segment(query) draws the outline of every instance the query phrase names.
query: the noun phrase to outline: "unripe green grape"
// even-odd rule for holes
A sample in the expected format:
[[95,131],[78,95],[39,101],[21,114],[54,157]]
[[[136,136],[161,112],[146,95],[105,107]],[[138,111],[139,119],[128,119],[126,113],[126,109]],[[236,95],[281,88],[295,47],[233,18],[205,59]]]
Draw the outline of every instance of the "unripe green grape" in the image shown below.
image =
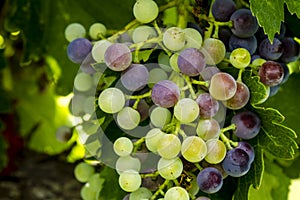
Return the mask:
[[196,131],[197,135],[202,138],[202,139],[206,141],[210,139],[217,138],[219,137],[220,133],[220,127],[218,122],[213,118],[209,119],[200,119],[197,126]]
[[[147,41],[149,39],[157,36],[157,34],[154,28],[146,25],[142,25],[144,26],[140,26],[136,28],[135,28],[132,34],[132,39],[134,43],[138,43]],[[142,48],[149,48],[153,47],[153,44],[148,44],[150,43],[143,45]]]
[[139,112],[134,109],[130,107],[124,107],[117,115],[117,124],[122,128],[126,130],[131,130],[137,127],[140,121],[140,116]]
[[163,50],[158,56],[158,62],[160,67],[167,72],[171,72],[172,70],[172,69],[169,62],[170,62],[170,58]]
[[183,142],[182,143],[181,152],[184,158],[188,161],[194,163],[199,162],[204,159],[204,158],[207,154],[207,147],[204,141],[200,137],[196,136],[190,136],[186,138],[185,138]]
[[266,61],[266,60],[262,58],[258,58],[254,60],[253,59],[252,64],[255,68],[256,67],[262,66]]
[[137,0],[133,8],[133,13],[135,17],[139,22],[144,23],[148,23],[152,21],[157,18],[159,11],[158,5],[152,0]]
[[179,73],[180,71],[179,67],[178,66],[178,60],[179,54],[178,53],[174,53],[170,58],[170,65],[173,70],[174,71]]
[[106,35],[107,30],[105,26],[106,25],[104,25],[101,23],[95,23],[91,25],[89,29],[89,34],[92,39],[95,40],[99,39],[101,35],[104,36]]
[[167,74],[163,69],[159,68],[153,68],[155,69],[151,69],[149,72],[148,86],[151,88],[157,83],[160,81],[169,79]]
[[174,186],[176,187],[173,187],[169,189],[168,190],[165,194],[164,199],[165,200],[173,200],[177,199],[184,200],[189,200],[190,198],[188,192],[183,188],[179,186]]
[[85,92],[91,89],[93,85],[93,79],[89,74],[81,72],[82,73],[78,73],[75,77],[74,82],[74,88],[79,91],[81,92]]
[[225,158],[227,150],[226,151],[226,147],[224,143],[218,139],[211,139],[206,142],[207,148],[207,154],[205,158],[206,161],[211,164],[217,164],[221,162]]
[[183,29],[183,31],[185,34],[186,43],[184,48],[195,48],[200,49],[202,44],[202,42],[203,40],[201,35],[196,29],[192,28],[187,28]]
[[152,195],[151,191],[144,187],[140,187],[139,189],[131,193],[129,197],[129,200],[144,200],[149,199],[153,196]]
[[177,51],[182,50],[186,42],[185,35],[185,33],[180,28],[176,27],[170,27],[172,28],[168,28],[163,34],[163,43],[166,47],[167,48],[172,51]]
[[230,55],[230,62],[235,68],[242,69],[246,68],[250,64],[251,60],[251,56],[248,50],[243,48],[237,48],[232,51]]
[[72,23],[68,25],[65,30],[65,38],[70,42],[71,42],[76,39],[79,38],[84,38],[86,34],[86,31],[83,25],[79,23]]
[[171,112],[166,108],[161,107],[157,107],[153,109],[150,115],[150,120],[152,124],[156,127],[162,128],[167,124],[170,122],[171,118]]
[[125,171],[129,170],[140,171],[141,167],[141,163],[139,159],[129,156],[122,156],[124,157],[119,157],[116,162],[116,171],[120,174]]
[[125,97],[123,93],[120,89],[114,88],[107,88],[100,93],[98,100],[98,102],[100,109],[107,113],[116,113],[120,111],[121,111],[125,104]]
[[158,144],[160,143],[162,138],[165,134],[166,133],[162,132],[159,128],[153,128],[155,129],[151,129],[146,135],[145,140],[146,147],[152,152],[156,153],[157,151]]
[[75,166],[74,173],[76,179],[80,182],[87,182],[91,176],[95,173],[95,171],[94,167],[93,167],[88,164],[84,162],[82,162],[80,163]]
[[127,192],[133,192],[137,190],[141,185],[142,180],[140,174],[136,171],[132,170],[128,170],[123,172],[122,172],[119,177],[119,184],[122,189]]
[[177,135],[171,134],[166,134],[161,138],[161,142],[159,144],[158,142],[157,150],[158,154],[162,157],[166,159],[171,159],[176,157],[179,153],[181,149],[181,142]]
[[160,175],[161,176],[165,179],[168,180],[173,180],[179,177],[181,174],[183,170],[183,164],[181,160],[177,157],[172,159],[167,159],[161,158],[158,162],[157,168]]
[[100,174],[98,173],[93,174],[89,179],[88,182],[91,189],[95,191],[100,191],[102,188],[102,186],[105,181],[105,179],[100,177]]
[[133,148],[133,144],[131,140],[129,138],[125,137],[121,137],[117,139],[114,143],[113,148],[115,152],[118,156],[127,156],[132,152]]
[[179,100],[175,106],[174,109],[174,114],[177,119],[182,123],[189,123],[194,121],[199,115],[199,110],[200,112],[199,106],[195,100],[188,98],[184,98],[180,100]]
[[[91,53],[92,53],[92,56],[95,61],[99,63],[103,63],[105,62],[104,57],[106,51],[108,47],[112,45],[112,43],[107,40],[102,40],[98,41],[93,45]],[[98,83],[99,79],[97,82]]]
[[83,200],[97,200],[99,195],[100,190],[98,191],[94,190],[90,185],[91,184],[87,183],[81,188],[80,195]]

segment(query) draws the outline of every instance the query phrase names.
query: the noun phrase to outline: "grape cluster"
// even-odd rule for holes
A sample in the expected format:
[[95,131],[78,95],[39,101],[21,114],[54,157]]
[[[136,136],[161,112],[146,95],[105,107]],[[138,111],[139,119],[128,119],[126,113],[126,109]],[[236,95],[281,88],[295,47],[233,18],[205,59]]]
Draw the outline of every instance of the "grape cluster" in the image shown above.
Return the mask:
[[[210,199],[199,195],[199,191],[209,194],[218,192],[227,176],[240,177],[248,173],[255,159],[255,150],[250,141],[259,134],[261,127],[260,117],[250,109],[249,103],[251,96],[251,91],[243,81],[243,73],[247,70],[251,70],[260,77],[260,81],[267,88],[279,87],[288,77],[288,69],[284,63],[294,61],[299,56],[299,45],[291,38],[279,36],[272,43],[262,36],[258,39],[259,27],[256,19],[248,8],[238,8],[233,0],[215,0],[212,6],[213,24],[216,28],[214,36],[205,37],[201,28],[195,23],[188,28],[182,28],[175,26],[160,28],[155,20],[161,11],[154,0],[137,0],[133,8],[133,13],[136,19],[130,29],[109,35],[105,26],[100,23],[93,24],[89,30],[89,40],[85,38],[86,31],[79,23],[70,24],[65,31],[66,38],[70,41],[66,52],[71,61],[80,65],[79,73],[75,77],[71,111],[79,122],[77,128],[90,154],[116,169],[119,176],[119,186],[128,193],[123,199],[162,199],[167,200]],[[93,171],[84,164],[75,168],[75,175],[80,182],[91,182]],[[102,126],[109,117],[121,133],[103,131]],[[89,188],[85,185],[82,190],[82,198],[89,199],[85,194],[89,189],[93,195],[98,191]],[[230,73],[222,68],[223,64],[239,72],[237,76]],[[141,58],[144,53],[150,56]]]

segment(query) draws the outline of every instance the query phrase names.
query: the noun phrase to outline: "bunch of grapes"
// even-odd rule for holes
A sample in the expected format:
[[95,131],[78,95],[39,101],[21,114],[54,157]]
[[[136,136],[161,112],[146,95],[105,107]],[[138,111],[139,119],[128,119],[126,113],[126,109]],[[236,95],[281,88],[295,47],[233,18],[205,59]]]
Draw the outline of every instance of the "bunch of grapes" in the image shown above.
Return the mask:
[[[124,30],[111,34],[102,23],[95,23],[89,29],[89,39],[85,38],[86,32],[83,26],[77,23],[70,24],[65,31],[66,38],[70,43],[66,51],[71,61],[80,65],[80,69],[74,80],[74,94],[71,111],[78,121],[77,129],[90,154],[105,164],[115,169],[119,175],[120,188],[129,193],[123,199],[137,200],[144,199],[184,200],[193,199],[199,200],[210,199],[199,194],[214,194],[222,188],[223,181],[227,176],[238,177],[244,176],[254,164],[255,150],[250,141],[259,134],[261,127],[260,117],[250,107],[251,91],[243,81],[243,73],[252,70],[252,76],[258,76],[267,89],[266,99],[275,94],[279,87],[287,80],[289,73],[286,63],[296,60],[299,55],[299,45],[292,38],[284,36],[284,23],[281,33],[271,42],[261,33],[256,19],[248,8],[238,8],[233,0],[214,0],[211,9],[211,16],[194,12],[196,21],[207,21],[209,26],[201,27],[196,23],[186,23],[186,27],[172,26],[160,27],[157,19],[165,6],[160,9],[154,0],[137,0],[133,8],[133,13],[136,19],[127,25]],[[86,163],[81,163],[75,170],[75,174],[79,181],[88,183],[83,187],[81,194],[84,199],[97,199],[97,189],[88,187],[99,176]],[[116,126],[118,130],[108,128],[112,124]]]

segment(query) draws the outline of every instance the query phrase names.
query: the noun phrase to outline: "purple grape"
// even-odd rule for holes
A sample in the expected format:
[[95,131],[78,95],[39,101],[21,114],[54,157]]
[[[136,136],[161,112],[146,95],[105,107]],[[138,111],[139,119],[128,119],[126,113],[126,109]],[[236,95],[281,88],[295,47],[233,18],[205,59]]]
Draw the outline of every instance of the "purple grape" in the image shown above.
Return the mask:
[[274,86],[278,85],[282,82],[284,75],[284,70],[282,66],[277,62],[271,61],[267,61],[260,67],[259,71],[260,81],[264,84],[268,86]]
[[247,85],[239,81],[237,81],[237,88],[236,92],[233,97],[226,101],[224,101],[225,106],[230,109],[235,110],[243,108],[248,102],[250,98],[250,92]]
[[195,48],[189,48],[182,50],[178,58],[178,66],[181,72],[189,76],[196,76],[200,74],[200,73],[204,68],[206,64],[204,55],[197,49]]
[[117,71],[122,71],[128,68],[130,65],[132,61],[132,56],[131,52],[129,48],[126,44],[116,43],[111,45],[110,45],[105,52],[104,58],[105,60],[106,65],[112,70]]
[[293,38],[289,37],[286,37],[281,40],[282,44],[283,52],[282,56],[280,58],[283,62],[287,63],[295,61],[298,57],[299,58],[299,45]]
[[215,74],[220,72],[220,69],[216,67],[212,66],[213,67],[208,67],[204,68],[200,74],[203,80],[205,81],[209,81],[212,77],[214,74],[215,76]]
[[280,40],[276,38],[274,38],[273,43],[270,42],[268,38],[264,38],[266,39],[262,40],[259,46],[259,52],[260,56],[268,60],[276,60],[280,58],[283,53],[283,49],[282,44]]
[[275,86],[271,87],[270,86],[270,90],[269,97],[271,97],[277,94],[280,88],[280,85]]
[[70,43],[69,44],[67,48],[67,54],[69,59],[73,62],[79,64],[81,64],[91,51],[92,49],[92,43],[87,39],[83,38],[79,38],[74,40]]
[[122,83],[125,88],[131,91],[136,91],[141,89],[147,85],[149,77],[149,73],[147,69],[144,65],[140,64],[131,64],[129,68],[122,72],[121,78],[120,78]]
[[252,36],[248,38],[240,38],[234,35],[232,35],[229,40],[229,51],[232,51],[237,48],[244,48],[248,50],[251,55],[256,51],[257,47],[257,41],[255,36]]
[[279,64],[282,66],[282,67],[284,71],[284,75],[282,80],[280,84],[280,85],[285,83],[288,79],[290,75],[290,73],[289,69],[286,64],[282,63]]
[[231,29],[234,35],[235,35],[241,38],[247,38],[253,36],[257,31],[259,26],[258,25],[257,19],[254,17],[249,9],[245,9],[243,8],[237,10],[231,15],[230,20],[234,21],[233,22],[233,26]]
[[204,37],[204,33],[200,26],[196,23],[190,22],[187,23],[187,28],[192,28],[196,30],[200,33],[202,37]]
[[234,115],[231,121],[231,123],[236,125],[236,129],[234,130],[234,134],[238,137],[244,139],[251,139],[253,138],[259,133],[260,129],[260,125],[261,125],[259,117],[254,113],[250,111],[243,111]]
[[197,97],[196,102],[198,103],[200,110],[200,116],[203,118],[210,118],[214,116],[215,116],[218,111],[219,107],[219,102],[212,98],[212,96],[208,93],[202,93]]
[[180,95],[180,90],[178,86],[173,82],[168,80],[162,80],[155,84],[152,89],[152,95],[151,93],[152,101],[157,105],[166,108],[172,107],[176,104],[179,99]]
[[218,36],[219,39],[223,42],[227,49],[229,48],[229,42],[230,38],[232,35],[232,34],[231,30],[227,27],[219,27]]
[[222,166],[225,172],[230,176],[235,177],[239,177],[245,175],[250,169],[251,165],[249,157],[247,153],[243,149],[239,148],[234,148],[236,149],[229,150],[226,155],[222,163]]
[[230,17],[232,14],[232,13],[236,11],[236,4],[231,0],[215,0],[212,6],[212,13],[214,17],[217,21],[221,21],[224,22],[229,21]]
[[201,191],[210,194],[218,192],[221,188],[223,184],[223,180],[221,172],[215,168],[211,167],[207,167],[200,171],[197,177],[197,183]]
[[254,149],[249,143],[244,141],[240,141],[239,143],[238,141],[238,146],[235,148],[239,148],[243,150],[248,154],[249,158],[249,162],[252,163],[254,161],[255,155]]

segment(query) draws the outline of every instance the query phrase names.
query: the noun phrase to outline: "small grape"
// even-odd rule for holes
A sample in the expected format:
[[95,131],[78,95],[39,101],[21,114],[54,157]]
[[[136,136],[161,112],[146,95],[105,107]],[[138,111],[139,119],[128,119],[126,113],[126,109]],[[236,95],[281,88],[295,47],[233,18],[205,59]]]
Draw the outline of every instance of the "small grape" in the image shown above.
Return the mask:
[[237,48],[232,51],[230,55],[230,62],[235,68],[242,69],[246,68],[250,64],[251,60],[251,56],[248,50],[244,48]]
[[240,38],[234,35],[231,35],[229,41],[228,40],[229,47],[229,51],[233,51],[234,49],[241,48],[247,49],[251,55],[254,54],[257,48],[257,40],[255,36],[252,36],[248,38]]
[[110,45],[105,52],[104,57],[105,62],[108,67],[112,70],[117,71],[122,71],[128,68],[130,65],[132,61],[132,55],[130,50],[129,47],[124,44],[119,43],[115,43],[111,45]]
[[298,59],[299,57],[300,47],[298,42],[296,42],[293,38],[289,37],[284,37],[281,41],[282,43],[283,53],[281,57],[280,58],[283,62],[287,63],[292,62]]
[[260,80],[261,82],[268,86],[274,86],[278,85],[282,82],[284,75],[284,70],[282,66],[278,63],[273,61],[266,61],[268,62],[264,62],[262,66],[259,68],[259,72]]
[[167,108],[157,107],[153,109],[150,115],[150,120],[152,124],[156,127],[162,128],[171,121],[171,117],[172,117],[171,113]]
[[100,94],[98,100],[98,102],[100,109],[107,113],[116,113],[122,110],[125,104],[125,97],[123,93],[120,89],[114,88],[108,88],[104,90]]
[[71,42],[76,39],[80,38],[84,38],[86,34],[86,31],[83,25],[79,23],[72,23],[68,25],[65,30],[65,38],[70,42]]
[[275,37],[272,44],[267,37],[260,43],[259,48],[259,52],[260,56],[268,60],[276,60],[280,58],[283,53],[283,51],[282,44],[280,40],[276,38]]
[[130,194],[129,199],[130,200],[141,200],[148,199],[152,197],[152,195],[151,191],[144,187],[140,187],[140,188]]
[[158,162],[157,167],[157,169],[160,175],[161,176],[165,179],[169,180],[173,180],[179,177],[181,174],[183,170],[183,165],[182,161],[178,158],[168,159],[161,158]]
[[237,81],[237,88],[236,92],[234,96],[228,100],[223,102],[226,107],[231,109],[233,110],[237,110],[243,108],[248,102],[250,98],[250,92],[247,85],[239,81]]
[[[143,42],[149,39],[157,36],[157,34],[154,28],[149,26],[143,25],[144,26],[140,26],[136,28],[135,28],[132,34],[132,39],[134,43],[138,43]],[[152,44],[146,44],[141,47],[143,48],[150,48],[154,45]]]
[[213,164],[217,164],[221,162],[225,158],[227,150],[226,151],[226,147],[224,143],[218,139],[211,139],[206,142],[207,148],[207,154],[205,158],[205,160],[209,163]]
[[197,102],[189,98],[184,98],[180,100],[179,100],[175,106],[174,109],[174,116],[182,123],[188,123],[192,122],[198,117],[199,113],[200,110],[198,105]]
[[231,121],[231,123],[236,125],[236,129],[234,130],[234,134],[238,137],[244,139],[251,139],[253,138],[259,133],[260,129],[260,120],[258,116],[254,113],[250,111],[243,111],[234,115]]
[[89,91],[93,86],[93,78],[88,74],[81,72],[82,73],[78,73],[75,77],[74,82],[74,87],[77,91],[84,92]]
[[165,194],[164,199],[165,200],[173,200],[177,199],[184,200],[189,200],[190,198],[188,192],[183,188],[178,186],[174,186],[176,187],[173,187],[169,189],[168,190]]
[[153,128],[155,129],[151,129],[146,135],[145,139],[145,143],[148,149],[152,152],[156,153],[157,151],[158,144],[160,143],[162,139],[165,134],[166,133],[162,132],[159,128]]
[[194,48],[187,48],[180,52],[178,59],[178,66],[181,72],[189,76],[195,76],[199,75],[202,70],[204,69],[205,65],[205,58],[203,54],[198,49]]
[[230,74],[222,72],[221,72],[214,75],[211,80],[209,88],[210,95],[217,100],[223,100],[221,101],[227,100],[233,97],[236,92],[237,86],[237,84],[235,80]]
[[206,64],[211,65],[215,65],[221,62],[225,57],[226,52],[226,48],[224,44],[221,40],[213,38],[207,38],[209,39],[205,39],[203,45],[201,49],[201,51],[204,55],[206,63]]
[[127,156],[132,152],[133,148],[133,144],[131,140],[129,138],[125,137],[121,137],[117,139],[114,143],[113,148],[115,152],[118,156]]
[[163,43],[169,50],[174,51],[178,51],[182,49],[185,45],[186,41],[185,36],[185,34],[182,29],[181,29],[177,27],[170,27],[172,28],[168,28],[163,34]]
[[178,60],[179,54],[178,53],[174,53],[170,58],[170,65],[173,71],[178,72],[179,74],[180,70],[178,66]]
[[229,21],[230,17],[235,10],[236,12],[236,4],[231,0],[215,0],[212,6],[212,13],[214,17],[217,21],[221,21],[224,22]]
[[221,72],[219,68],[213,66],[211,67],[207,67],[202,70],[200,74],[203,80],[206,81],[207,81],[211,80],[212,76],[216,74],[217,73]]
[[91,189],[95,191],[100,191],[102,188],[102,186],[105,181],[105,179],[100,177],[100,174],[98,173],[93,174],[90,178],[89,177],[88,183]]
[[184,140],[181,146],[181,152],[184,158],[188,161],[194,163],[199,162],[204,159],[204,158],[207,154],[207,147],[205,143],[200,137],[196,136],[190,136],[185,139]]
[[81,188],[80,195],[83,200],[94,200],[98,199],[99,193],[99,191],[96,191],[91,188],[89,183],[87,183]]
[[239,148],[243,150],[248,154],[249,158],[249,162],[252,163],[254,161],[255,155],[254,149],[249,143],[244,141],[240,141],[239,143],[238,141],[238,146],[235,148]]
[[95,173],[95,168],[90,165],[84,162],[81,162],[75,166],[74,173],[76,179],[80,182],[87,182],[91,176]]
[[152,89],[152,95],[151,93],[152,100],[155,104],[161,107],[167,108],[172,107],[176,104],[179,99],[180,94],[180,90],[178,86],[173,82],[168,80],[162,80],[154,85]]
[[141,185],[141,181],[142,182],[140,174],[136,171],[132,170],[129,170],[122,172],[119,177],[119,184],[122,189],[127,192],[133,192],[137,190]]
[[124,107],[117,115],[117,124],[122,128],[126,130],[131,130],[137,127],[140,122],[140,116],[139,112],[134,109],[130,107]]
[[73,62],[77,64],[81,64],[91,51],[92,49],[92,45],[90,41],[84,38],[78,38],[69,43],[69,44],[67,48],[67,55],[69,59]]
[[92,52],[92,55],[93,59],[99,63],[104,63],[105,61],[104,56],[105,58],[105,53],[108,47],[112,45],[112,43],[107,40],[99,40],[101,41],[97,41],[94,45],[91,52]]
[[149,73],[147,69],[144,65],[140,64],[131,64],[129,68],[122,72],[120,80],[125,88],[131,91],[136,91],[141,89],[147,85],[149,77]]
[[148,23],[152,21],[157,18],[159,11],[159,9],[155,1],[151,0],[137,0],[133,8],[133,13],[135,17],[139,22],[144,23]]
[[186,28],[184,29],[183,30],[184,34],[185,32],[185,37],[186,43],[184,47],[185,49],[188,48],[193,48],[200,49],[200,48],[202,44],[203,39],[200,33],[196,30],[192,28]]
[[89,29],[89,33],[90,37],[94,40],[100,39],[102,37],[100,36],[105,36],[107,31],[106,26],[101,23],[95,23],[91,25]]
[[210,118],[216,115],[219,109],[219,102],[212,98],[212,96],[208,93],[202,93],[197,97],[196,101],[199,106],[200,110],[200,117],[203,118]]
[[221,172],[215,168],[211,167],[207,167],[200,171],[197,177],[198,187],[199,185],[200,190],[206,193],[210,194],[218,192],[221,188],[223,184],[223,180]]
[[151,88],[157,83],[163,80],[167,80],[168,79],[168,75],[165,71],[165,70],[159,68],[155,68],[150,70],[149,75],[148,86]]
[[133,170],[139,172],[141,169],[141,164],[140,160],[129,155],[130,156],[123,156],[118,158],[115,165],[117,173],[120,174],[124,172],[125,171],[129,170]]
[[162,158],[169,159],[175,158],[180,152],[181,148],[181,142],[177,135],[171,134],[165,134],[161,139],[157,146],[157,151],[158,153]]
[[202,139],[206,141],[207,140],[215,138],[218,138],[220,133],[220,128],[219,123],[213,118],[209,118],[211,119],[200,119],[197,126],[196,131],[197,135],[202,138]]

